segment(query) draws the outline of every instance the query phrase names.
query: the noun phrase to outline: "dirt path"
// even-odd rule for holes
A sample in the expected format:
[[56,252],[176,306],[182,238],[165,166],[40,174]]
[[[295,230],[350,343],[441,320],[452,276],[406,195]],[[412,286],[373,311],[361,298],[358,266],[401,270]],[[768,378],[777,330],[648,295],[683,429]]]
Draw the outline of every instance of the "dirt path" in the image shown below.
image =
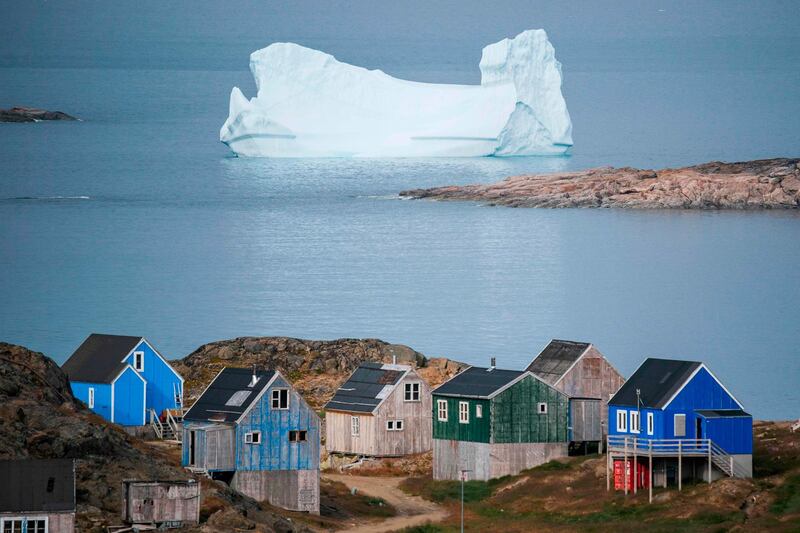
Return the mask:
[[381,521],[361,524],[347,530],[350,533],[373,533],[394,531],[427,523],[435,523],[444,520],[449,514],[439,505],[416,496],[411,496],[405,493],[398,486],[406,478],[398,477],[371,477],[330,474],[323,474],[324,478],[343,483],[350,489],[355,488],[361,493],[380,498],[396,508],[398,515]]

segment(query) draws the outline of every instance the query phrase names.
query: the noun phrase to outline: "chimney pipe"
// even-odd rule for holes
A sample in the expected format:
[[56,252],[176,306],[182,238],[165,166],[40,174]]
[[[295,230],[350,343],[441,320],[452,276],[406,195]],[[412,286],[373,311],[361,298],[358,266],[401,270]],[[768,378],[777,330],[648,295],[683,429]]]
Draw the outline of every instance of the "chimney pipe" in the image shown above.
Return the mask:
[[491,357],[491,363],[490,367],[491,369],[495,369],[496,365],[496,359],[495,357]]
[[395,365],[397,364],[397,357],[394,353],[392,356],[392,364]]
[[254,363],[253,366],[251,381],[249,385],[249,387],[254,387],[258,380],[257,376],[256,375],[256,366]]

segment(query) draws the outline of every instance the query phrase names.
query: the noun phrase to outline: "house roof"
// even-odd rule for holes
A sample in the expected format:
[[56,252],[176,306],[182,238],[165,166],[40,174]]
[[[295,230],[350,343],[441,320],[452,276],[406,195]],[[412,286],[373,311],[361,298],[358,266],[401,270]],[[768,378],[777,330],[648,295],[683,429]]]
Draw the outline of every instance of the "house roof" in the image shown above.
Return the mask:
[[38,512],[75,511],[75,481],[73,459],[27,460],[8,460],[0,461],[0,478],[9,490],[0,490],[0,512]]
[[412,367],[405,365],[398,365],[367,362],[360,365],[340,388],[336,392],[333,398],[326,404],[325,409],[342,411],[372,413],[410,371]]
[[479,398],[489,398],[520,377],[528,372],[524,371],[492,369],[482,367],[470,367],[455,376],[435,389],[433,393],[439,395]]
[[531,372],[550,385],[554,385],[574,364],[589,347],[590,343],[553,339],[530,364],[526,370]]
[[122,361],[136,346],[143,338],[139,336],[123,336],[91,333],[62,366],[62,370],[67,374],[70,381],[76,381],[92,383],[111,383],[127,364]]
[[753,416],[741,409],[725,409],[707,410],[703,409],[701,410],[695,410],[695,412],[706,418],[721,418],[744,417],[751,417]]
[[249,409],[253,402],[272,380],[275,374],[275,370],[256,371],[258,381],[250,387],[253,374],[253,369],[237,368],[224,368],[215,378],[184,416],[184,420],[199,421],[228,422],[235,422]]
[[613,405],[637,406],[637,397],[636,390],[639,389],[641,394],[641,407],[661,409],[667,405],[675,393],[686,383],[689,378],[703,363],[693,361],[647,358],[642,364],[609,401]]

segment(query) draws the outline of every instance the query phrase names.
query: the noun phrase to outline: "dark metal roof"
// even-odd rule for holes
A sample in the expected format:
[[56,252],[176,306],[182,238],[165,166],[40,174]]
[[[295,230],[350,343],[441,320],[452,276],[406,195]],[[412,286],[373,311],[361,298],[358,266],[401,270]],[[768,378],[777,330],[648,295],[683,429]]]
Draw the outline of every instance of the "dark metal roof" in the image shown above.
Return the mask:
[[[258,379],[254,386],[250,387],[253,373],[252,369],[238,368],[225,368],[217,376],[184,416],[184,420],[222,422],[234,422],[247,411],[257,396],[267,385],[275,374],[274,370],[256,371]],[[241,401],[231,401],[236,393]],[[245,395],[245,391],[250,393]]]
[[719,409],[715,410],[695,410],[695,412],[706,418],[717,418],[740,417],[751,417],[753,416],[743,410],[739,409]]
[[92,333],[69,358],[62,366],[62,370],[67,374],[70,381],[76,381],[94,383],[111,383],[127,364],[121,362],[140,341],[143,337],[111,335]]
[[526,370],[533,373],[547,383],[551,385],[555,384],[580,357],[590,345],[589,343],[553,339],[530,364]]
[[411,370],[411,366],[385,364],[369,362],[360,365],[349,378],[336,392],[333,398],[326,404],[325,409],[342,411],[371,413],[394,389],[407,372]]
[[433,393],[439,395],[456,396],[480,398],[487,398],[525,373],[525,371],[494,369],[490,370],[482,367],[470,367],[435,389]]
[[637,399],[636,390],[639,389],[641,394],[641,407],[659,409],[663,408],[673,395],[681,388],[696,369],[701,366],[701,362],[650,358],[648,358],[624,384],[614,396],[610,399],[608,404],[630,406],[637,406]]
[[0,478],[4,487],[0,491],[0,512],[42,512],[75,511],[75,481],[73,459],[27,460],[8,460],[0,461]]

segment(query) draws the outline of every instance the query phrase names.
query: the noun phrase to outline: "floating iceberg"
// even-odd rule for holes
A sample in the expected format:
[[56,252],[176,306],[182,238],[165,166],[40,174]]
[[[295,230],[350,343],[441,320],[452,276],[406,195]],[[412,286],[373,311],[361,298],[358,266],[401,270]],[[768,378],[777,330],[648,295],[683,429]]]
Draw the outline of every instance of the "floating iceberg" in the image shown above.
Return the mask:
[[430,84],[397,79],[379,70],[370,70],[337,61],[332,55],[290,43],[276,43],[251,54],[250,65],[258,90],[256,97],[248,100],[237,86],[232,89],[228,116],[220,132],[220,140],[240,156],[263,157],[418,157],[441,156],[517,156],[562,154],[572,145],[571,122],[561,90],[561,66],[544,30],[529,30],[511,38],[484,47],[480,63],[481,85]]

